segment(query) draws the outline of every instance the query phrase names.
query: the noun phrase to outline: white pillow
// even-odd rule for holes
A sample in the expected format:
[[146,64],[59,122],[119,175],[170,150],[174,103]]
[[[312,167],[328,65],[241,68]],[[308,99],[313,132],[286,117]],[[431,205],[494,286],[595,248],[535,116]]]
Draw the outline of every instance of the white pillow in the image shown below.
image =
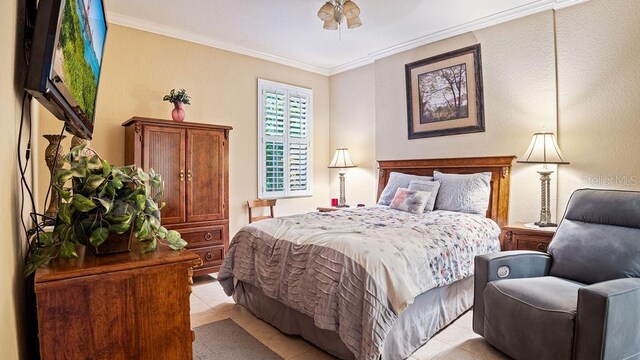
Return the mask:
[[412,180],[428,181],[432,181],[433,177],[428,176],[424,176],[412,175],[401,173],[395,172],[391,172],[387,184],[384,189],[379,198],[378,205],[389,205],[393,199],[395,195],[398,188],[407,188]]
[[440,182],[440,187],[436,199],[435,208],[438,210],[444,210],[476,214],[485,215],[489,205],[491,173],[489,172],[470,174],[447,174],[434,171],[434,180]]
[[404,188],[399,188],[390,204],[390,208],[412,213],[415,214],[419,214],[423,213],[426,205],[431,193],[425,191],[411,190]]
[[437,194],[440,187],[440,182],[436,181],[428,181],[412,180],[407,188],[410,190],[414,190],[430,192],[431,194],[428,200],[424,210],[426,212],[432,211],[434,210]]

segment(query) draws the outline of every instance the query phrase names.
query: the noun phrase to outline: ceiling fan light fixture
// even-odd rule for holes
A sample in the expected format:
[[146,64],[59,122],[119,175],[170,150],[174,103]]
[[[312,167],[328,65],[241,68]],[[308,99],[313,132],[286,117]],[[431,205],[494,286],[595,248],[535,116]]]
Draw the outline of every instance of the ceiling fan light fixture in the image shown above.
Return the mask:
[[323,27],[326,30],[337,30],[339,25],[337,21],[336,20],[332,18],[332,19],[325,21]]
[[362,22],[359,16],[357,16],[353,18],[347,18],[347,27],[348,29],[352,29],[357,28],[362,26]]
[[319,10],[317,14],[318,18],[325,22],[329,21],[334,18],[335,12],[334,5],[329,2],[326,2]]
[[360,14],[360,9],[353,1],[349,0],[347,0],[343,5],[343,12],[346,18],[348,19],[352,19],[358,17]]

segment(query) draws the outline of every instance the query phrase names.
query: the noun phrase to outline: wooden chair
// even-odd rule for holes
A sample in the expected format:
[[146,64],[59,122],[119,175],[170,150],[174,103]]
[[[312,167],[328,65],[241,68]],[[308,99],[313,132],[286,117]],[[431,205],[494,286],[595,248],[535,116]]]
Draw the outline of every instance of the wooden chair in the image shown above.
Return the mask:
[[[247,204],[249,212],[249,223],[275,217],[274,216],[274,207],[277,201],[276,199],[267,200],[261,199],[257,199],[252,201],[247,201]],[[260,216],[252,216],[252,209],[256,208],[260,208],[263,207],[270,207],[270,215]]]

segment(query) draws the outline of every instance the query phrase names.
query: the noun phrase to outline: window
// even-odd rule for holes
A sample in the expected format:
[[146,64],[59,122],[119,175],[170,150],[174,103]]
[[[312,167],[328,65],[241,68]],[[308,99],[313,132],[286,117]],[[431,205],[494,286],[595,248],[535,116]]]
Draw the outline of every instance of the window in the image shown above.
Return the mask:
[[311,196],[312,182],[312,143],[312,90],[258,79],[258,86],[259,155],[258,170],[259,176],[258,193],[260,198],[276,198],[306,196]]

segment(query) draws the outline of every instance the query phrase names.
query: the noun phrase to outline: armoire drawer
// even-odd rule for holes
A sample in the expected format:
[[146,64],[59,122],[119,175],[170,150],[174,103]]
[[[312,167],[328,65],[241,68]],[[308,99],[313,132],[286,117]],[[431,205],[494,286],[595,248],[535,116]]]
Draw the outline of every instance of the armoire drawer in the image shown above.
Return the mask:
[[225,225],[218,225],[214,226],[192,228],[178,229],[184,240],[187,241],[189,248],[219,245],[223,245],[225,233]]
[[224,258],[224,248],[223,244],[218,246],[207,247],[192,249],[191,251],[197,254],[202,260],[203,264],[198,268],[204,268],[216,266],[220,266]]

